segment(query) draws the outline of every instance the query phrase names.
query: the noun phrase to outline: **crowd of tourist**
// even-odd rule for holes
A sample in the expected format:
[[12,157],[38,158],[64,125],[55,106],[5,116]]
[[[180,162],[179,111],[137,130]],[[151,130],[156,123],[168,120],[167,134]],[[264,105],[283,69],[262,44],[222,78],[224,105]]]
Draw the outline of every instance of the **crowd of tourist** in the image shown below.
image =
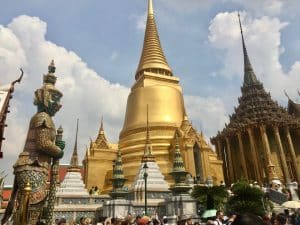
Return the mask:
[[[296,212],[290,214],[288,210],[284,210],[286,211],[283,213],[268,215],[262,217],[249,213],[243,214],[229,213],[226,217],[222,211],[217,211],[216,216],[206,219],[206,222],[202,222],[196,221],[191,217],[185,217],[177,219],[177,225],[300,225],[300,215]],[[56,225],[169,225],[168,217],[158,218],[158,216],[153,216],[152,218],[145,216],[138,216],[134,217],[130,214],[125,217],[112,218],[110,217],[101,217],[97,220],[91,221],[93,219],[81,217],[79,223],[68,222],[63,218],[56,221]]]
[[300,214],[296,212],[295,212],[291,214],[290,215],[289,210],[285,210],[284,213],[278,213],[280,214],[273,213],[270,215],[266,215],[262,217],[249,213],[242,214],[230,213],[229,212],[228,217],[225,217],[223,212],[221,211],[217,211],[216,216],[215,218],[210,218],[212,219],[207,220],[206,224],[209,225],[300,225]]
[[79,223],[77,223],[73,221],[68,221],[64,218],[58,219],[55,220],[55,225],[91,225],[95,224],[91,218],[81,217],[79,221]]

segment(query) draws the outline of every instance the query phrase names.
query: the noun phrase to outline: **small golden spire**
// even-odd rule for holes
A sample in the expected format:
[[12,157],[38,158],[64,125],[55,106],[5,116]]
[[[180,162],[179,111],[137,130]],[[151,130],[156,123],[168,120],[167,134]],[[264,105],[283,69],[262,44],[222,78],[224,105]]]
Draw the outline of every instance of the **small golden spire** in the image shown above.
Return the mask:
[[105,135],[103,121],[103,115],[101,118],[101,123],[98,135],[95,141],[98,145],[99,144],[103,142],[107,143],[106,144],[108,143],[106,138]]
[[99,133],[104,134],[103,120],[103,116],[101,116],[101,124]]
[[148,12],[146,28],[145,32],[143,48],[139,64],[136,72],[135,79],[138,80],[143,71],[147,71],[155,73],[162,75],[172,76],[172,71],[168,64],[163,52],[161,46],[157,29],[154,16],[154,13],[152,0],[148,0]]

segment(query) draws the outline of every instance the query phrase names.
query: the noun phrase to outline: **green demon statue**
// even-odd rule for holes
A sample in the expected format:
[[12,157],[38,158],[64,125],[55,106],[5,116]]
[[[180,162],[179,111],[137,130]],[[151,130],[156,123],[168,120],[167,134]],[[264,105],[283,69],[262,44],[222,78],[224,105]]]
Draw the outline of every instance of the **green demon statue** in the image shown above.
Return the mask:
[[[22,192],[26,185],[30,185],[31,189],[28,206],[26,212],[28,212],[26,216],[28,218],[27,223],[31,225],[35,225],[40,220],[43,210],[47,209],[53,210],[53,206],[49,205],[49,201],[53,201],[53,194],[55,200],[55,186],[52,182],[56,180],[58,161],[63,155],[63,151],[65,144],[61,139],[62,133],[60,128],[58,132],[61,134],[57,134],[52,118],[61,107],[60,100],[63,94],[55,88],[56,79],[54,62],[52,61],[48,67],[48,74],[43,76],[43,86],[35,91],[35,96],[34,103],[37,107],[37,112],[31,119],[27,136],[23,152],[20,154],[18,159],[14,166],[14,172],[15,176],[12,194],[3,218],[1,222],[2,225],[6,223],[10,218],[12,216],[15,225],[19,224],[20,210],[22,203]],[[50,190],[48,192],[47,184],[47,180],[50,180]],[[47,178],[51,167],[50,178],[50,179]]]

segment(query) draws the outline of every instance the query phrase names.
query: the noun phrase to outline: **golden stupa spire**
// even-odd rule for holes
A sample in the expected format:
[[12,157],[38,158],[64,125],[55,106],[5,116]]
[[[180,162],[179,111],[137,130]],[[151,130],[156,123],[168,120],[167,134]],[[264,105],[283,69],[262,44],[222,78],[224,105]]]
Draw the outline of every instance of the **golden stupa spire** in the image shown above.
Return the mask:
[[153,4],[152,0],[148,0],[148,11],[146,27],[145,33],[144,40],[143,48],[139,64],[135,75],[136,81],[144,71],[147,71],[157,73],[163,75],[172,76],[172,71],[168,64],[163,52],[161,46],[157,29],[154,16]]
[[103,116],[101,116],[101,124],[99,132],[100,134],[104,134],[103,121]]
[[101,123],[97,138],[96,137],[96,142],[100,142],[102,140],[107,141],[105,136],[103,122],[103,115],[101,118]]

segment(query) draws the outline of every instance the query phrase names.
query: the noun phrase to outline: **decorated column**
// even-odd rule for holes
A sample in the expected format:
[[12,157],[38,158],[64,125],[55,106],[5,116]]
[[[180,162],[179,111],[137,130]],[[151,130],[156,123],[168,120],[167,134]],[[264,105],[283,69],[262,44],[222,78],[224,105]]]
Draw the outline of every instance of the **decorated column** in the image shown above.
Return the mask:
[[228,163],[225,158],[224,155],[224,147],[219,138],[217,140],[217,144],[219,147],[221,160],[223,160],[223,170],[224,176],[226,183],[229,183],[229,176],[227,167]]
[[279,150],[281,163],[285,181],[288,183],[290,183],[291,179],[290,180],[290,175],[288,170],[287,161],[286,163],[286,158],[282,144],[281,138],[280,137],[279,130],[277,126],[273,126],[274,134],[275,132],[275,137]]
[[249,179],[248,174],[246,163],[245,155],[244,150],[241,134],[239,131],[237,134],[239,146],[240,151],[241,155],[241,162],[243,170],[243,174],[244,174],[246,179]]
[[255,176],[257,180],[261,183],[260,171],[257,158],[255,143],[255,140],[253,135],[252,128],[248,127],[247,130],[249,136],[251,151],[251,155],[253,159],[254,163],[255,171]]
[[265,125],[260,125],[260,129],[263,143],[266,153],[267,158],[267,162],[268,174],[269,182],[271,182],[273,180],[278,180],[278,176],[277,176],[274,164],[272,163],[271,156],[271,152],[268,139],[266,132],[266,128]]
[[288,127],[285,128],[285,132],[288,142],[289,149],[291,156],[293,165],[295,169],[297,182],[298,182],[298,186],[300,183],[300,168],[297,163],[297,160],[294,147],[293,142],[291,137],[290,132]]
[[233,167],[232,163],[233,165],[231,154],[230,142],[228,137],[225,138],[226,142],[226,151],[227,161],[227,165],[229,169],[229,180],[230,184],[234,182],[234,172]]

